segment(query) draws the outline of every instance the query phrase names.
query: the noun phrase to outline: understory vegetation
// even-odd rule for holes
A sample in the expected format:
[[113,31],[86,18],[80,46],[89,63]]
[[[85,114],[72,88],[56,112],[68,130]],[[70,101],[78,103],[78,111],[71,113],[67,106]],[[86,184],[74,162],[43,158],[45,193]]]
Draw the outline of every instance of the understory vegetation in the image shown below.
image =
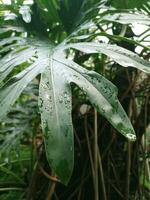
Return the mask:
[[16,0],[6,1],[0,0],[0,200],[104,200],[150,200],[150,194],[150,4],[149,0],[23,0]]

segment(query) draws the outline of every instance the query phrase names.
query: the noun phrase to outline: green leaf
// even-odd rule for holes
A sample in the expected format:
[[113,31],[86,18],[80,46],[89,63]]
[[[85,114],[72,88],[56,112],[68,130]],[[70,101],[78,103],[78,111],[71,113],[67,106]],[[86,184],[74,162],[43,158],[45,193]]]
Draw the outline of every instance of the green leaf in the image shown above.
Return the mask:
[[4,27],[0,27],[0,34],[11,31],[22,32],[24,31],[23,27],[19,27],[15,26],[17,27],[13,26],[6,26]]
[[131,140],[135,141],[135,134],[132,126],[126,114],[117,99],[117,90],[115,86],[110,82],[102,76],[94,72],[90,72],[84,69],[72,61],[64,59],[60,56],[58,58],[58,52],[49,58],[50,60],[49,65],[42,74],[41,79],[40,86],[39,105],[41,112],[42,126],[44,134],[46,151],[48,161],[53,170],[53,173],[57,175],[64,184],[67,184],[71,176],[73,168],[73,157],[74,153],[73,148],[73,135],[72,131],[71,110],[71,94],[70,83],[74,83],[82,89],[89,98],[94,107],[96,107],[101,114],[108,119],[109,122],[121,133],[126,137]]
[[147,61],[141,58],[136,54],[128,50],[123,48],[116,45],[107,44],[101,43],[95,43],[91,42],[87,43],[85,42],[80,43],[69,44],[64,48],[70,48],[68,47],[74,48],[80,51],[87,53],[102,53],[108,56],[119,64],[125,67],[134,67],[144,72],[149,73],[150,73],[150,62]]
[[[37,40],[37,41],[31,41],[30,44],[34,48],[29,48],[19,52],[12,53],[13,57],[11,59],[8,54],[8,62],[4,58],[1,68],[1,72],[6,76],[17,64],[21,63],[20,57],[24,56],[23,61],[36,52],[37,59],[31,66],[8,81],[0,90],[0,104],[1,108],[0,118],[2,118],[8,111],[10,107],[16,100],[30,81],[40,73],[43,72],[41,78],[40,85],[39,104],[41,111],[42,126],[44,134],[47,158],[53,171],[64,184],[67,184],[71,176],[73,168],[74,155],[73,146],[73,136],[71,116],[71,93],[70,84],[74,83],[82,89],[88,97],[94,107],[121,133],[130,140],[135,140],[135,134],[132,126],[128,118],[120,104],[117,98],[117,90],[115,86],[103,77],[94,72],[90,72],[84,69],[72,61],[63,58],[64,53],[62,52],[67,48],[73,47],[78,49],[87,48],[87,45],[90,45],[90,53],[95,53],[97,49],[93,48],[93,43],[81,43],[66,45],[61,45],[52,49],[51,45],[45,42]],[[29,44],[28,40],[27,44]],[[105,48],[105,50],[109,50]]]
[[123,12],[125,13],[121,12],[120,13],[116,12],[118,13],[109,13],[103,16],[103,18],[102,16],[100,20],[106,20],[112,22],[117,22],[123,24],[137,24],[150,25],[150,18],[147,16],[143,14],[139,13],[138,14],[134,13],[127,13]]
[[[38,61],[34,63],[29,67],[20,73],[15,76],[7,82],[4,86],[0,88],[0,106],[1,110],[0,115],[0,119],[2,119],[6,114],[9,110],[10,108],[14,103],[29,83],[33,79],[40,73],[45,69],[41,67],[41,60],[40,62],[38,59]],[[42,61],[42,64],[45,64],[43,63],[47,61],[45,60],[46,61]]]
[[111,5],[116,7],[117,8],[124,8],[122,9],[129,8],[127,9],[133,8],[131,9],[136,8],[141,8],[141,6],[145,4],[150,0],[125,0],[127,1],[121,0],[114,0],[116,1],[112,0],[110,0],[108,1],[112,4]]
[[[71,113],[72,108],[71,95],[71,83],[75,84],[82,89],[91,103],[99,112],[103,116],[109,121],[116,130],[132,141],[136,139],[134,130],[131,123],[117,98],[117,88],[108,80],[95,72],[86,70],[79,65],[72,61],[63,57],[66,49],[73,48],[86,53],[101,53],[105,54],[118,63],[126,67],[131,66],[146,72],[150,73],[150,64],[142,59],[134,53],[123,48],[114,45],[106,44],[87,43],[65,44],[65,41],[56,47],[52,46],[49,40],[54,37],[54,44],[62,40],[58,38],[67,35],[65,31],[69,34],[72,29],[76,27],[76,31],[72,33],[72,39],[70,36],[66,39],[68,43],[72,40],[76,39],[86,39],[91,35],[87,35],[95,28],[95,22],[100,20],[100,22],[111,21],[122,23],[134,23],[138,21],[143,24],[149,24],[149,18],[142,15],[124,12],[112,11],[112,16],[102,8],[108,9],[103,5],[108,1],[89,0],[91,1],[81,0],[77,1],[41,0],[37,0],[32,7],[32,21],[29,7],[24,6],[20,8],[20,2],[16,6],[11,6],[6,8],[0,9],[2,11],[0,20],[3,24],[3,28],[0,30],[1,38],[8,34],[9,30],[16,36],[21,37],[12,37],[0,40],[0,52],[2,56],[0,66],[0,80],[3,81],[15,67],[25,62],[30,66],[12,78],[0,88],[0,120],[5,115],[25,88],[37,75],[42,73],[40,82],[39,97],[39,105],[41,113],[42,127],[44,134],[44,139],[47,158],[53,173],[60,179],[62,183],[67,184],[72,174],[74,162],[74,150],[73,131]],[[27,33],[25,38],[17,28],[6,27],[5,25],[12,24],[16,26],[20,24],[24,26]],[[25,24],[20,18],[16,19],[19,11],[24,21],[32,24]],[[10,11],[6,18],[8,20],[3,20],[5,10]],[[37,34],[41,38],[42,34],[42,39],[36,38]],[[16,73],[22,69],[20,68],[14,72]],[[96,18],[99,13],[100,19]],[[19,45],[23,49],[18,48]],[[15,19],[13,22],[10,20]],[[71,40],[67,40],[69,37]]]
[[19,12],[22,16],[23,20],[27,23],[30,23],[31,21],[31,11],[29,6],[24,6],[26,5],[22,6],[21,6],[19,10]]
[[2,171],[2,172],[12,176],[16,181],[21,183],[24,184],[24,181],[18,176],[10,170],[0,165],[0,171]]
[[21,45],[25,40],[21,37],[8,37],[10,38],[6,38],[2,40],[0,40],[0,47],[1,49],[3,45],[7,45],[17,41],[19,41],[17,42]]
[[136,137],[135,138],[135,133],[130,121],[122,107],[117,98],[117,88],[109,81],[102,76],[93,71],[89,71],[84,69],[73,61],[64,59],[57,58],[57,62],[63,64],[66,69],[66,73],[64,74],[70,73],[67,75],[65,75],[69,78],[70,82],[74,83],[82,89],[88,97],[90,101],[93,105],[115,128],[126,137],[129,139],[134,141]]
[[16,53],[12,52],[10,54],[6,54],[8,55],[2,58],[4,59],[1,59],[0,68],[0,81],[1,83],[14,68],[15,67],[25,62],[32,57],[35,53],[35,49],[33,48],[29,48],[27,49],[26,49],[20,52]]
[[45,142],[47,158],[51,167],[52,167],[53,173],[57,175],[61,181],[65,184],[67,184],[69,180],[73,170],[74,160],[74,151],[73,132],[71,114],[71,91],[70,86],[67,81],[64,77],[63,73],[65,72],[61,65],[55,61],[51,60],[49,65],[46,69],[42,74],[41,78],[39,96],[39,107],[41,108],[41,112],[42,126],[44,133]]
[[58,10],[57,10],[59,7],[58,0],[49,1],[45,0],[38,0],[36,1],[38,6],[40,10],[40,13],[43,19],[44,19],[48,22],[51,23],[60,22],[60,19],[58,14]]

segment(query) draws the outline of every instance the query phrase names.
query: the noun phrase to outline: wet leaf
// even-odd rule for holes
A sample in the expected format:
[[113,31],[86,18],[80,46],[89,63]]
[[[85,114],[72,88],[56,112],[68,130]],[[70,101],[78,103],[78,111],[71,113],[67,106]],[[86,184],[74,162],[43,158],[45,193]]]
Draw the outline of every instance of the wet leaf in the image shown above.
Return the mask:
[[107,44],[103,43],[97,43],[89,42],[91,43],[82,42],[84,43],[80,43],[70,44],[63,48],[70,48],[68,47],[74,48],[80,51],[84,52],[88,54],[95,53],[102,53],[106,55],[119,64],[125,67],[134,67],[138,69],[147,73],[150,73],[150,62],[147,61],[141,58],[136,54],[128,50],[123,48],[116,45]]
[[46,151],[48,161],[54,172],[63,183],[67,184],[71,176],[73,170],[74,160],[74,151],[73,132],[71,114],[71,109],[72,105],[71,98],[71,89],[64,74],[67,72],[55,61],[51,60],[50,64],[42,74],[41,78],[39,94],[39,107],[41,111],[42,126],[44,134]]
[[21,5],[19,12],[22,16],[23,20],[27,23],[30,23],[31,21],[31,11],[29,6],[24,6],[26,5],[22,6]]

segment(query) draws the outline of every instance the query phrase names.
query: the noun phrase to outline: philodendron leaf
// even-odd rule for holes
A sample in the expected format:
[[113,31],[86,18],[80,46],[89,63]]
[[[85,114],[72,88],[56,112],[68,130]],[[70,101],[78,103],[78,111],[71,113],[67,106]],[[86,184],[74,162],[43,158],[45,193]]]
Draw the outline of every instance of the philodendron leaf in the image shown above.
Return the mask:
[[0,68],[0,82],[2,82],[7,76],[16,66],[21,64],[25,62],[32,57],[35,53],[35,49],[33,48],[28,48],[20,52],[16,53],[16,51],[13,55],[13,52],[12,52],[6,56],[3,57],[3,59],[1,59]]
[[42,74],[40,84],[39,105],[41,112],[42,125],[44,136],[47,158],[51,167],[53,171],[64,184],[67,184],[71,176],[73,168],[74,159],[73,154],[74,156],[73,145],[74,147],[73,136],[71,114],[71,93],[70,84],[74,83],[82,89],[88,97],[90,101],[93,105],[103,116],[107,118],[110,123],[121,133],[130,140],[133,141],[136,139],[134,130],[125,112],[119,102],[117,98],[117,88],[109,81],[102,76],[92,71],[88,71],[72,61],[62,58],[57,51],[53,56],[51,54],[49,65]]
[[[14,103],[20,95],[22,92],[26,87],[38,74],[42,72],[43,68],[41,67],[41,61],[38,60],[38,61],[34,63],[29,67],[20,73],[15,76],[7,82],[4,86],[0,88],[0,119],[8,112],[10,108]],[[46,63],[46,59],[42,64]]]
[[[6,114],[10,107],[15,101],[30,81],[40,73],[42,73],[40,84],[39,105],[41,112],[42,126],[44,134],[44,138],[47,158],[54,173],[60,179],[62,183],[67,184],[71,176],[73,168],[74,158],[74,151],[73,132],[71,116],[71,93],[70,84],[73,83],[80,87],[86,94],[92,104],[117,130],[130,140],[135,140],[135,134],[132,126],[128,118],[120,104],[117,98],[117,90],[114,85],[102,76],[94,72],[86,70],[72,61],[65,59],[63,51],[67,48],[71,47],[75,48],[75,44],[60,46],[56,48],[46,44],[45,42],[37,41],[33,47],[29,47],[18,51],[13,51],[8,54],[8,60],[2,60],[1,71],[1,81],[9,74],[11,70],[19,64],[27,60],[30,56],[34,55],[34,59],[33,64],[13,78],[0,89],[0,104],[1,108],[0,117],[1,118]],[[93,42],[89,53],[93,53],[98,52],[93,47]],[[77,46],[81,51],[81,46],[78,42]],[[85,47],[87,47],[91,43],[85,43]],[[22,55],[23,57],[22,62],[20,59]]]
[[150,73],[150,62],[147,61],[141,58],[136,54],[128,50],[123,48],[116,45],[107,44],[103,43],[96,43],[90,42],[88,43],[85,42],[81,43],[74,43],[66,45],[65,49],[70,47],[86,53],[102,53],[106,55],[111,58],[119,64],[125,67],[134,67],[144,72],[149,73]]
[[[73,48],[86,53],[103,53],[105,54],[118,63],[126,67],[131,66],[148,73],[150,72],[150,64],[142,59],[134,53],[118,46],[108,44],[86,43],[67,44],[64,42],[69,41],[69,37],[61,44],[56,47],[50,43],[50,38],[53,38],[53,35],[47,38],[40,39],[34,35],[42,35],[38,33],[36,33],[39,29],[32,32],[29,26],[26,26],[27,34],[20,34],[21,30],[14,28],[11,37],[0,40],[0,53],[2,57],[0,65],[0,79],[1,83],[0,92],[0,120],[7,113],[10,107],[16,100],[27,85],[31,81],[39,74],[41,75],[39,94],[39,105],[41,113],[42,128],[44,133],[44,139],[47,158],[54,174],[60,179],[62,183],[67,184],[72,174],[74,162],[74,150],[73,131],[71,113],[72,106],[71,97],[71,83],[75,84],[83,90],[91,103],[115,128],[127,138],[132,141],[136,140],[134,130],[125,112],[117,99],[117,89],[111,82],[95,72],[86,70],[74,62],[65,58],[65,50],[69,48]],[[51,1],[43,0],[37,0],[37,9],[48,23],[43,23],[51,30],[51,24],[55,25],[59,24],[62,25],[62,21],[61,16],[58,14],[60,1],[56,0]],[[85,24],[80,26],[72,35],[73,36],[80,32],[88,27],[95,26],[93,22],[89,23],[87,22],[92,21],[98,15],[92,15],[93,10],[91,10],[83,14],[86,16],[82,18]],[[5,79],[11,72],[15,67],[24,63],[25,61],[28,67],[5,83]],[[31,16],[30,7],[23,5],[19,11],[23,19],[27,23],[32,23]],[[102,20],[116,21],[124,24],[125,15],[115,14],[114,15],[112,20],[112,16],[102,14]],[[12,29],[4,27],[0,29],[1,39],[8,32]],[[61,26],[60,34],[64,32],[63,26]],[[80,39],[87,37],[87,35],[80,35]],[[147,18],[142,18],[143,21],[147,23]],[[133,15],[129,17],[134,23]],[[14,38],[14,31],[18,32]],[[10,16],[7,15],[7,19],[11,19]],[[19,20],[16,24],[20,24],[20,17]],[[104,1],[103,0],[99,8],[100,8]],[[73,28],[72,23],[69,27]],[[12,18],[17,17],[15,14]],[[69,34],[70,30],[71,29],[67,29]],[[77,20],[73,19],[72,22]]]
[[133,23],[137,24],[150,25],[150,18],[147,16],[140,13],[136,14],[137,13],[125,13],[121,12],[123,13],[109,13],[103,16],[103,18],[102,16],[100,20],[106,20],[112,22],[117,22],[123,24],[135,24]]
[[45,143],[47,158],[51,167],[53,171],[64,184],[67,184],[71,176],[73,168],[74,155],[73,146],[74,146],[73,137],[71,114],[72,105],[71,104],[71,93],[70,84],[73,83],[80,87],[85,93],[88,97],[90,101],[97,110],[121,133],[130,140],[134,141],[136,139],[134,130],[125,112],[119,102],[117,98],[117,90],[115,86],[109,81],[102,76],[94,72],[90,72],[75,63],[74,62],[61,57],[58,52],[53,55],[51,55],[49,65],[42,74],[40,83],[39,106],[41,111],[42,127],[44,133]]
[[41,78],[39,96],[39,106],[41,110],[42,127],[44,132],[45,143],[46,149],[47,158],[53,171],[64,184],[67,184],[69,180],[72,173],[74,162],[74,151],[73,132],[71,114],[71,105],[72,107],[71,98],[71,89],[64,75],[64,71],[57,62],[51,59],[50,64],[42,74]]
[[63,59],[58,58],[56,59],[63,67],[64,65],[64,70],[66,67],[66,77],[68,77],[69,82],[73,82],[74,83],[82,89],[88,97],[90,101],[93,105],[115,128],[127,138],[134,141],[136,139],[134,130],[129,119],[126,114],[124,110],[119,102],[117,98],[117,93],[118,95],[117,89],[113,84],[102,76],[93,71],[89,71],[83,68],[74,62],[70,60]]
[[[65,58],[64,51],[69,48],[74,48],[87,53],[104,53],[123,66],[133,66],[144,71],[149,72],[149,63],[143,60],[135,54],[120,47],[113,45],[103,44],[87,43],[65,44],[61,45],[56,48],[45,42],[38,41],[36,42],[27,42],[26,47],[23,40],[23,46],[20,50],[18,47],[1,60],[0,70],[1,72],[1,80],[5,79],[14,67],[24,62],[30,58],[34,58],[29,67],[8,81],[0,90],[0,104],[1,108],[0,117],[1,118],[6,114],[10,107],[15,101],[30,81],[40,73],[42,73],[40,82],[39,105],[41,111],[42,127],[44,134],[44,138],[47,158],[54,174],[60,179],[62,183],[67,184],[71,176],[73,170],[74,156],[74,151],[73,132],[71,116],[71,88],[70,84],[73,83],[80,87],[85,93],[94,107],[121,133],[130,140],[133,141],[136,139],[134,130],[125,112],[117,99],[117,89],[111,82],[95,72],[86,70],[74,62]],[[3,44],[11,44],[5,47],[15,45],[14,41],[18,42],[18,38],[3,42]]]

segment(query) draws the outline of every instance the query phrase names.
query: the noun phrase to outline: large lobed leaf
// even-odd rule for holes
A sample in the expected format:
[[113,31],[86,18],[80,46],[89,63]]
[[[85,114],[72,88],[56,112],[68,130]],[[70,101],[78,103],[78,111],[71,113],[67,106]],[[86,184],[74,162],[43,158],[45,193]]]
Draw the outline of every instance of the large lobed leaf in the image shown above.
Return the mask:
[[[1,107],[0,117],[1,121],[4,115],[9,111],[11,104],[12,106],[21,93],[29,83],[40,73],[41,77],[39,91],[39,106],[41,114],[42,127],[44,135],[44,139],[47,158],[54,174],[65,184],[67,184],[72,174],[74,162],[74,150],[73,131],[71,113],[72,109],[71,92],[71,83],[73,83],[80,87],[88,97],[91,103],[112,125],[117,130],[127,138],[133,142],[136,138],[134,130],[126,114],[117,98],[117,89],[112,83],[102,76],[93,71],[88,71],[73,61],[65,58],[65,50],[71,48],[87,53],[103,53],[121,65],[125,67],[131,66],[148,73],[150,72],[150,66],[149,62],[142,59],[134,53],[125,49],[115,45],[89,42],[90,43],[71,43],[67,40],[68,44],[63,43],[55,48],[48,40],[44,41],[38,38],[35,38],[33,33],[34,40],[20,37],[12,37],[4,39],[0,41],[0,53],[6,55],[1,58],[0,69],[0,82],[2,86],[0,88],[0,109]],[[72,18],[68,28],[66,24],[67,15],[59,12],[60,5],[58,0],[48,1],[37,0],[43,13],[45,13],[49,23],[57,22],[62,23],[69,29],[71,29],[75,19]],[[123,24],[133,22],[138,19],[141,23],[145,23],[149,24],[149,18],[137,15],[122,13],[112,13],[112,15],[108,15],[106,11],[100,21],[103,20],[118,22]],[[80,22],[88,19],[92,20],[90,24],[85,22],[85,28],[81,25],[76,32],[86,29],[93,24],[94,18],[103,6],[106,1],[101,1],[94,14],[92,9],[83,13],[79,9],[78,16],[82,15],[81,20],[78,18],[76,25]],[[16,67],[27,62],[28,67],[17,74],[6,82],[6,79]],[[0,34],[8,33],[11,29],[9,25],[0,29]],[[68,2],[70,1],[66,1],[65,7],[66,11],[70,5],[75,5]],[[76,7],[77,10],[85,1],[80,0],[78,5]],[[22,30],[15,27],[11,31],[22,32]],[[31,20],[25,18],[24,20],[28,22]],[[60,16],[63,14],[64,19]],[[27,13],[19,13],[23,15]],[[50,16],[48,11],[50,11],[51,15]],[[126,22],[124,19],[126,17]]]
[[[135,135],[134,130],[125,112],[117,99],[117,89],[111,82],[95,72],[86,70],[74,62],[65,58],[64,53],[66,49],[73,48],[88,53],[104,53],[123,66],[133,66],[144,71],[149,72],[149,63],[143,60],[133,53],[120,47],[114,45],[89,43],[63,44],[57,47],[56,48],[39,40],[35,41],[32,43],[28,41],[26,46],[18,51],[13,51],[9,53],[12,56],[7,59],[2,59],[1,70],[1,80],[5,79],[14,67],[24,62],[30,58],[34,57],[35,61],[26,69],[19,73],[0,88],[0,104],[1,108],[0,117],[1,119],[8,111],[10,107],[15,101],[30,81],[40,73],[42,73],[41,77],[39,93],[39,106],[41,111],[42,127],[44,134],[44,136],[47,158],[53,171],[64,184],[67,184],[72,174],[74,158],[74,151],[73,132],[71,114],[72,105],[71,100],[71,88],[70,84],[73,83],[80,87],[85,93],[94,107],[121,133],[130,140],[135,140]],[[12,45],[13,39],[12,42],[8,45]]]
[[69,60],[63,59],[57,59],[57,63],[58,62],[63,65],[64,68],[66,68],[65,79],[68,75],[68,79],[70,83],[74,83],[82,89],[85,93],[94,107],[99,111],[101,115],[102,115],[121,133],[126,137],[131,140],[135,140],[135,134],[129,119],[128,118],[125,112],[121,106],[117,98],[117,93],[118,95],[117,89],[113,84],[102,76],[93,71],[89,71],[84,69],[80,66],[74,62]]

